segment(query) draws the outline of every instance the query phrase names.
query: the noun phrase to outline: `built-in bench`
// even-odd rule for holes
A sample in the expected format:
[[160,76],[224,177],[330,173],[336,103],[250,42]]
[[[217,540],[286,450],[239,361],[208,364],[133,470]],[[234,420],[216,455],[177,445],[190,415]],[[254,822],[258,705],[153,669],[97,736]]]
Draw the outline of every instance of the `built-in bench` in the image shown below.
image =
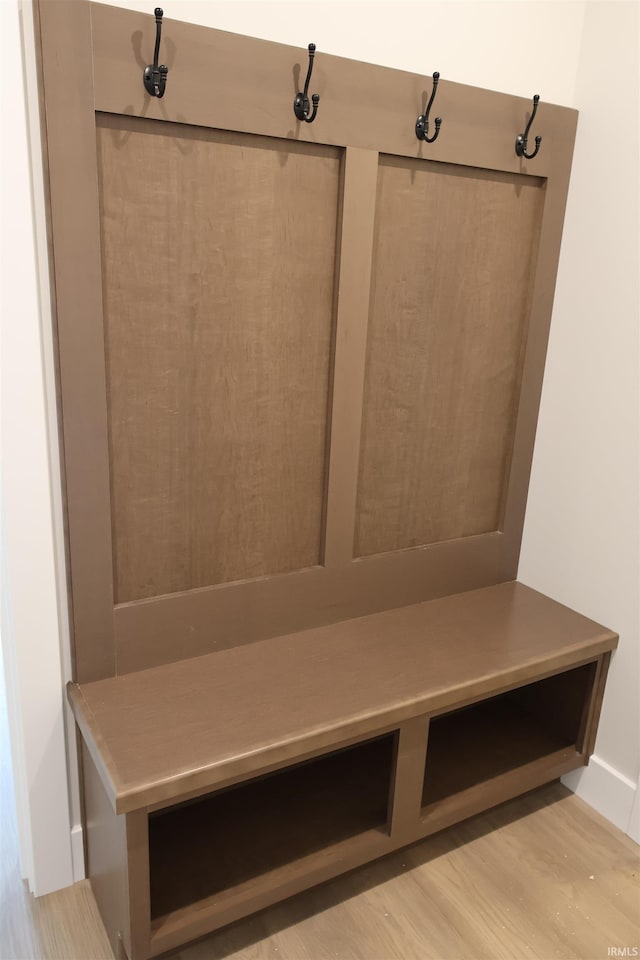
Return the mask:
[[[616,634],[521,584],[511,582],[252,644],[127,675],[69,687],[69,697],[85,743],[85,781],[92,810],[102,810],[92,843],[92,823],[88,823],[89,869],[103,915],[112,918],[131,960],[153,956],[586,764],[593,747],[610,651],[616,646]],[[126,873],[126,884],[113,884],[114,872]],[[125,899],[113,896],[115,888],[128,891]]]
[[[521,96],[353,60],[228,32],[102,3],[35,1],[60,426],[74,681],[68,693],[82,736],[81,784],[88,873],[111,943],[131,960],[146,960],[586,764],[592,748],[614,634],[515,581],[518,564],[577,117],[576,110]],[[294,86],[315,61],[311,90],[322,99],[313,126],[293,113]],[[148,81],[154,34],[169,71],[166,97]],[[430,107],[442,118],[442,133],[423,139]],[[535,151],[520,151],[537,109]]]

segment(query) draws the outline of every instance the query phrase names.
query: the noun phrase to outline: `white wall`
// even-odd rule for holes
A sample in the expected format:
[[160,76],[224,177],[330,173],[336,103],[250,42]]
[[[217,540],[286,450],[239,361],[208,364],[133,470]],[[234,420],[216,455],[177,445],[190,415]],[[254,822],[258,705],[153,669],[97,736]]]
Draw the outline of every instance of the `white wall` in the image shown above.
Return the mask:
[[[574,0],[442,0],[438,2],[372,2],[368,0],[273,2],[266,0],[233,0],[224,3],[207,0],[168,0],[163,4],[164,16],[306,48],[311,41],[316,43],[319,57],[324,52],[428,75],[439,69],[441,78],[530,97],[537,92],[550,102],[572,105],[585,3]],[[145,0],[106,0],[110,4],[147,12],[154,6]],[[150,39],[154,38],[154,21],[150,22]]]
[[[639,504],[639,344],[640,310],[638,274],[640,258],[639,186],[640,178],[639,135],[639,5],[634,3],[587,3],[574,102],[580,114],[563,241],[519,575],[521,580],[620,632],[620,643],[609,674],[595,755],[588,768],[566,779],[571,787],[625,830],[628,826],[640,767]],[[640,843],[638,822],[633,832]]]
[[[31,140],[18,6],[4,1],[0,5],[3,69],[1,129],[8,135],[0,153],[1,214],[0,363],[1,380],[2,636],[18,816],[22,872],[34,893],[41,895],[73,881],[70,801],[66,767],[62,669],[66,614],[59,607],[59,583],[56,566],[61,541],[56,539],[56,529],[61,530],[59,469],[55,451],[55,412],[50,318],[46,303],[39,296],[41,266],[46,267],[46,247],[35,242],[34,219],[44,220],[42,178],[31,181],[30,160],[33,144]],[[35,74],[32,48],[26,61],[32,84]]]
[[[638,641],[633,625],[633,591],[622,582],[635,571],[629,524],[634,508],[633,455],[621,450],[636,404],[632,392],[632,321],[620,256],[631,256],[632,228],[622,222],[624,210],[608,218],[607,207],[628,182],[631,159],[627,132],[633,106],[621,107],[627,88],[620,79],[623,46],[633,36],[626,4],[518,0],[402,3],[268,2],[166,0],[164,15],[305,47],[312,39],[324,51],[430,75],[437,68],[444,78],[527,96],[540,92],[543,102],[539,115],[542,133],[545,100],[588,109],[589,88],[615,91],[616,102],[599,107],[593,131],[582,123],[580,137],[588,136],[584,154],[601,135],[618,144],[615,170],[627,171],[612,184],[613,164],[582,170],[588,158],[582,155],[572,190],[553,331],[521,569],[524,579],[624,632],[604,712],[598,755],[631,781],[637,776],[632,747],[620,745],[631,725],[630,672]],[[18,40],[14,28],[2,32],[1,46],[12,121],[20,130],[12,171],[0,181],[9,210],[3,225],[11,225],[6,244],[13,255],[2,322],[8,380],[2,391],[9,431],[5,446],[5,506],[14,523],[6,568],[14,582],[11,591],[25,606],[25,620],[14,619],[11,640],[24,667],[23,682],[36,685],[38,702],[30,686],[23,708],[36,759],[51,756],[48,772],[54,784],[60,779],[61,671],[69,670],[65,636],[54,622],[52,590],[59,539],[55,466],[49,478],[44,457],[46,440],[51,451],[52,429],[44,409],[50,384],[42,373],[53,369],[49,343],[40,333],[40,305],[34,295],[43,235],[42,210],[23,182],[28,160]],[[626,237],[618,256],[578,249],[593,211],[595,235],[605,221],[612,247]],[[595,277],[597,267],[609,312],[603,313],[581,290],[588,272]],[[50,825],[49,838],[38,841],[36,857],[52,863],[56,829]],[[604,115],[612,109],[625,111],[623,126],[613,132]],[[151,12],[151,0],[120,0],[119,5]],[[562,424],[572,431],[571,464],[565,454]],[[602,577],[601,567],[611,562],[621,574]],[[69,830],[62,809],[58,808],[57,831]],[[37,524],[34,513],[34,477],[39,477]],[[52,483],[47,516],[42,484]],[[58,885],[68,882],[69,869],[58,871]],[[38,228],[36,244],[30,232],[32,212]],[[29,789],[38,770],[38,761],[28,771]],[[18,343],[16,331],[4,328],[17,322],[22,332]],[[594,369],[594,358],[604,358],[604,369]],[[576,402],[576,386],[584,392],[584,402]],[[595,142],[596,154],[604,161],[603,146]],[[574,308],[572,295],[580,295],[581,309]],[[616,63],[607,81],[603,67]],[[26,612],[28,598],[40,609]],[[616,515],[608,522],[613,498]],[[53,736],[57,750],[47,754]],[[150,47],[154,20],[149,16]],[[22,483],[28,466],[30,484]],[[42,185],[36,176],[35,198]],[[26,67],[32,82],[33,62]]]

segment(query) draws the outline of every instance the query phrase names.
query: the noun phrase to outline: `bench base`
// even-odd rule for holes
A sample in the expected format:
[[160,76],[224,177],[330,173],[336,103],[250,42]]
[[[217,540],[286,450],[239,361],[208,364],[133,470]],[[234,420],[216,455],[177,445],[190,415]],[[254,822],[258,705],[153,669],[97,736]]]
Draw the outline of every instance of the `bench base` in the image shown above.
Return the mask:
[[460,689],[459,702],[376,727],[372,716],[366,735],[337,739],[329,749],[314,749],[212,789],[191,789],[188,777],[184,793],[118,814],[92,751],[83,743],[88,869],[96,899],[117,956],[137,960],[155,957],[239,919],[555,779],[587,762],[593,747],[610,654],[607,650],[587,657],[581,643],[573,665],[549,672],[541,662],[529,682],[505,687],[503,678],[496,678],[495,689],[469,700],[468,688]]

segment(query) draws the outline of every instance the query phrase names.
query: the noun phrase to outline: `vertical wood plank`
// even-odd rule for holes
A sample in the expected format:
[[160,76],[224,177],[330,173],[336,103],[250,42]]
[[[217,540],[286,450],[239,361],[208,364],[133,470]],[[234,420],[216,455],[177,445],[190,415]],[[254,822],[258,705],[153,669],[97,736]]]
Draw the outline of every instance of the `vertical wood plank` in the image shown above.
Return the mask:
[[128,875],[128,899],[130,926],[125,941],[128,951],[129,960],[140,960],[149,956],[150,950],[150,932],[151,922],[150,899],[149,855],[148,813],[145,807],[126,815],[126,832]]
[[401,725],[398,737],[395,772],[391,793],[391,835],[394,840],[409,838],[416,833],[416,826],[420,819],[429,725],[429,718],[424,716],[411,719]]
[[111,945],[116,957],[120,957],[122,945],[129,952],[130,939],[129,934],[130,918],[128,900],[128,878],[126,827],[125,816],[116,816],[89,751],[83,742],[82,747],[82,762],[84,793],[84,812],[87,874]]
[[71,629],[73,642],[75,679],[83,683],[115,674],[113,635],[113,584],[108,445],[100,249],[90,4],[73,0],[37,0],[35,7],[43,147],[49,223],[52,308],[56,330],[59,361],[59,403],[66,498],[68,546],[68,571],[72,603]]
[[604,694],[606,680],[611,657],[611,653],[605,653],[600,658],[598,662],[592,688],[584,729],[581,733],[578,745],[578,751],[584,753],[586,763],[594,750],[599,720]]
[[533,286],[526,353],[524,360],[517,422],[515,430],[508,485],[501,527],[504,533],[504,553],[506,562],[516,577],[517,572],[531,470],[555,288],[577,120],[577,113],[568,112],[558,133],[558,145],[550,155],[552,159],[544,188],[545,198],[539,238],[535,282]]
[[327,493],[324,563],[327,567],[343,565],[352,561],[355,519],[369,305],[378,166],[378,152],[348,147],[345,156],[342,226],[339,271],[329,470]]
[[[586,691],[584,691],[582,699],[582,705],[577,732],[575,738],[576,748],[579,753],[584,753],[588,736],[591,719],[593,712],[596,695],[602,672],[602,657],[585,667],[589,671]],[[585,755],[585,763],[589,760]]]

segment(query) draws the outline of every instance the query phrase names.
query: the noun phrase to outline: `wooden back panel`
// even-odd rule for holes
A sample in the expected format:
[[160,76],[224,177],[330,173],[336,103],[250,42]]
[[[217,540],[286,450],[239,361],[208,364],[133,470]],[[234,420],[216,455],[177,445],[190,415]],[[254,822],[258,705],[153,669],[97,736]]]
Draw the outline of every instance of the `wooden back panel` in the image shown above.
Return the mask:
[[[309,567],[321,563],[330,352],[333,329],[334,279],[340,152],[333,148],[103,114],[98,119],[102,238],[116,603],[121,603],[231,581]],[[145,252],[139,257],[130,254],[138,241]]]
[[38,0],[38,12],[46,160],[49,179],[53,293],[59,349],[60,405],[67,500],[68,552],[76,679],[83,682],[511,579],[516,573],[575,128],[576,112],[543,103],[537,115],[543,147],[534,162],[516,158],[513,142],[528,118],[531,100],[441,81],[436,105],[444,126],[434,145],[417,142],[413,127],[432,86],[428,78],[317,53],[313,87],[322,95],[318,119],[311,125],[296,122],[291,104],[306,69],[306,51],[173,21],[163,23],[163,53],[170,69],[165,98],[152,99],[143,91],[142,69],[152,56],[154,17],[79,0]]
[[519,400],[521,375],[544,195],[540,179],[439,163],[383,156],[379,168],[374,257],[355,546],[357,557],[500,530]]

